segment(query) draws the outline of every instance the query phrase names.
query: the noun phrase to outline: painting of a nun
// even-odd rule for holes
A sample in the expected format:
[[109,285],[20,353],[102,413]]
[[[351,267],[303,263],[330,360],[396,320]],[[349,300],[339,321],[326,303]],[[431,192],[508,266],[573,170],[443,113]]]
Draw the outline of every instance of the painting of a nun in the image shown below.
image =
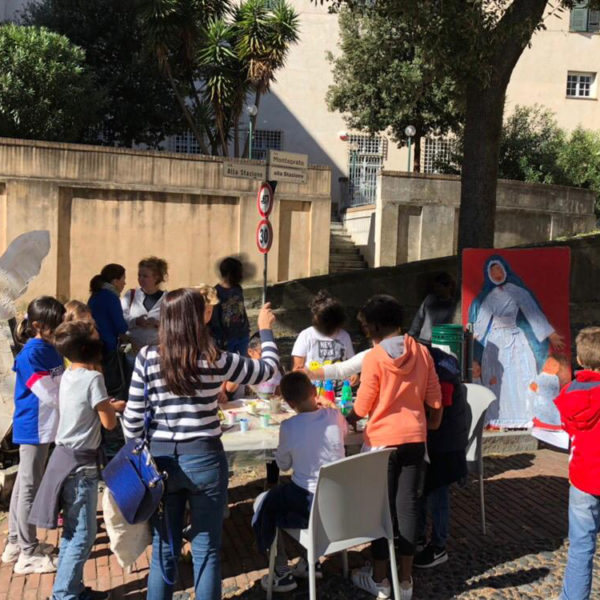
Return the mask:
[[529,427],[533,416],[531,404],[528,400],[528,387],[541,370],[549,354],[551,345],[556,351],[564,348],[564,341],[546,317],[537,299],[517,274],[513,272],[508,261],[497,253],[488,258],[484,265],[483,286],[470,305],[468,320],[472,323],[475,343],[474,357],[481,365],[481,383],[493,391],[497,399],[488,409],[487,418],[490,425],[507,428]]

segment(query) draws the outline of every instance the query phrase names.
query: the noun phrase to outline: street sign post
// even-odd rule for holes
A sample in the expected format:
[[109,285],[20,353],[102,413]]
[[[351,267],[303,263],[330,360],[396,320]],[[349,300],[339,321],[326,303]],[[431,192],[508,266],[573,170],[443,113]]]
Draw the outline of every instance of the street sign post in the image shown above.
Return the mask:
[[263,287],[262,296],[263,306],[266,301],[267,281],[268,253],[271,248],[273,241],[273,229],[268,217],[272,212],[274,200],[274,193],[277,185],[277,181],[263,181],[258,191],[257,198],[257,208],[261,219],[258,224],[256,232],[256,242],[259,252],[263,254],[264,259],[263,264]]

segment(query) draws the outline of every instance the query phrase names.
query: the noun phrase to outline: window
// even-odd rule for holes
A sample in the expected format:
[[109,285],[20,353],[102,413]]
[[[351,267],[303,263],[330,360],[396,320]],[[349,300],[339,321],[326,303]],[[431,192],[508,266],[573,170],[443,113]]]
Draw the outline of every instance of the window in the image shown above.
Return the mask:
[[387,139],[376,135],[351,134],[348,138],[349,146],[349,163],[348,194],[347,205],[356,206],[375,203],[377,190],[377,177],[383,165],[383,161],[387,151]]
[[258,129],[253,132],[252,159],[263,160],[267,160],[268,149],[277,150],[283,150],[283,140],[282,131],[278,130],[264,130]]
[[600,10],[593,10],[588,8],[589,4],[589,0],[583,0],[575,3],[570,15],[570,31],[575,32],[598,32],[600,29]]
[[432,137],[426,137],[424,141],[424,151],[423,172],[427,174],[440,173],[440,164],[451,164],[455,150],[456,144],[454,138]]
[[183,133],[175,135],[169,138],[167,142],[167,149],[172,152],[179,153],[200,154],[201,152],[199,145],[194,135],[190,130]]
[[594,88],[595,80],[595,73],[583,73],[569,72],[567,78],[567,86],[566,93],[567,97],[580,98],[586,98],[595,97],[595,92]]

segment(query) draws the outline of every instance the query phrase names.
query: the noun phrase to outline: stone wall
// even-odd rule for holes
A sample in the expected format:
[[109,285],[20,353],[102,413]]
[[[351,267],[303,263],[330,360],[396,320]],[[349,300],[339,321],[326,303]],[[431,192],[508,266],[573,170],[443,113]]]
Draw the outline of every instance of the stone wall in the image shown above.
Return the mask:
[[[127,268],[128,285],[135,286],[137,263],[142,257],[152,254],[164,257],[170,264],[169,288],[215,281],[217,260],[229,254],[245,254],[251,267],[249,282],[262,280],[262,257],[256,249],[255,232],[259,218],[256,206],[257,180],[223,177],[223,159],[212,157],[7,139],[0,139],[0,253],[19,234],[34,229],[48,229],[51,236],[51,250],[38,277],[31,286],[26,299],[42,293],[54,294],[61,298],[87,298],[89,280],[105,263],[118,262]],[[328,273],[331,175],[328,167],[310,167],[306,184],[279,183],[275,205],[271,218],[275,236],[269,259],[268,279],[273,282]]]
[[[407,174],[403,172],[383,171],[379,177],[377,204],[347,210],[344,223],[370,266],[391,266],[408,262],[451,255],[457,251],[458,213],[460,201],[460,179],[456,176]],[[495,246],[500,248],[545,241],[594,230],[596,221],[594,211],[595,195],[592,191],[575,188],[500,180],[498,184]]]
[[[382,267],[354,273],[345,273],[311,278],[275,285],[269,288],[268,297],[278,313],[278,328],[281,335],[292,337],[311,323],[309,303],[320,289],[326,289],[343,302],[348,315],[347,328],[355,335],[360,334],[355,317],[358,310],[372,295],[379,293],[391,294],[400,300],[404,308],[404,324],[407,328],[427,291],[433,276],[440,271],[446,271],[456,276],[458,269],[458,257],[451,256],[442,258],[420,261],[393,267]],[[569,246],[571,250],[571,278],[570,282],[571,298],[570,313],[573,338],[575,333],[584,326],[600,323],[600,303],[597,298],[600,287],[600,233],[556,242],[550,242],[536,246]],[[457,310],[456,321],[460,318]]]

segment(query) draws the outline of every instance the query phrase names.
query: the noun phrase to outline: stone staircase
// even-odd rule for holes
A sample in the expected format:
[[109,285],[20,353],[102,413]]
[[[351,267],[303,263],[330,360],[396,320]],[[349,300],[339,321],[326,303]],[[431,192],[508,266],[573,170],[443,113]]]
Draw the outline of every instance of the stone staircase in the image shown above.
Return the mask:
[[332,274],[353,271],[367,268],[368,266],[341,222],[332,220],[330,227],[330,250],[329,273]]

